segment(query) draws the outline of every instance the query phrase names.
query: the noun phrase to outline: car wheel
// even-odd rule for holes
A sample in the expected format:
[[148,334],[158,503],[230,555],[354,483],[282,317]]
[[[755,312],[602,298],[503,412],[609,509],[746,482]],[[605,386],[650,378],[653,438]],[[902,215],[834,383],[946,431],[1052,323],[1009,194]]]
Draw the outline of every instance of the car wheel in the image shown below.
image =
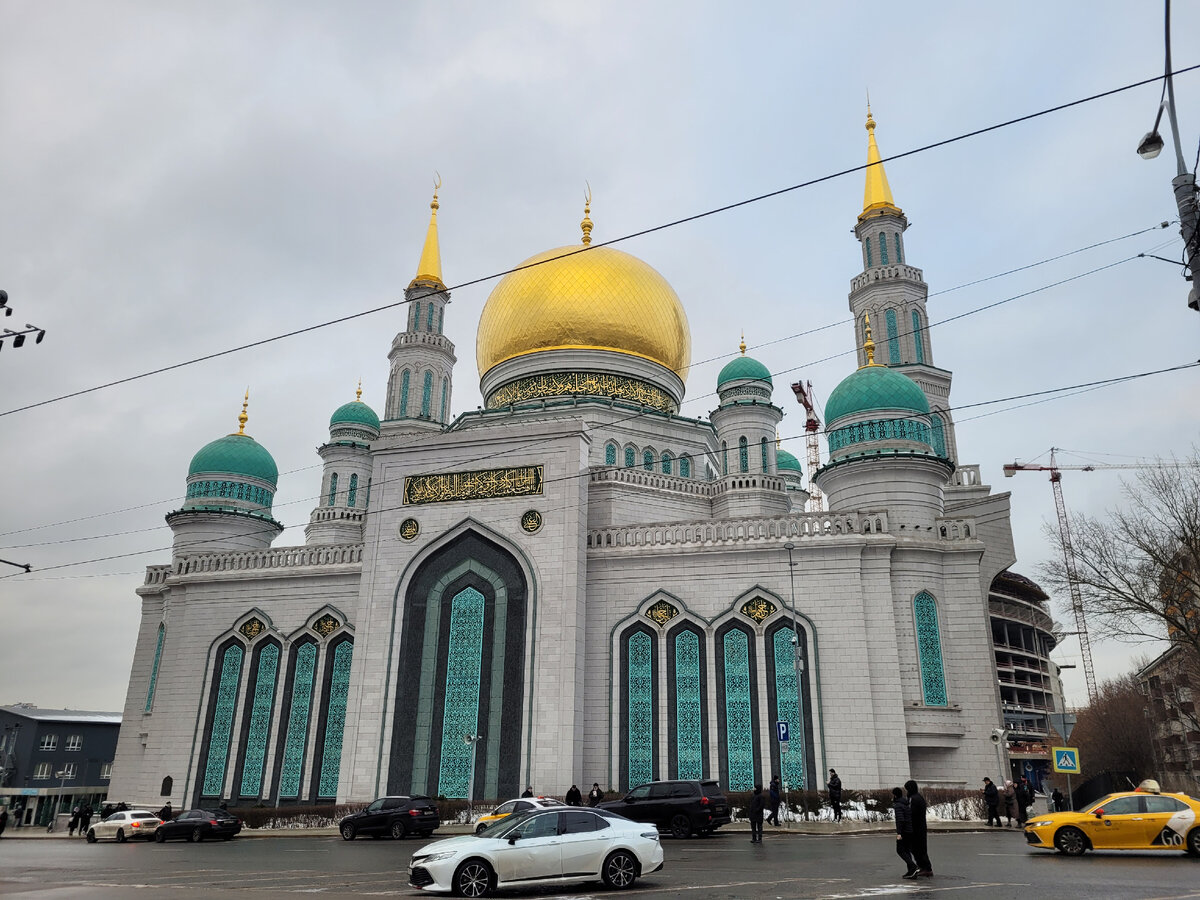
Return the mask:
[[405,838],[406,834],[406,829],[404,823],[400,821],[397,821],[392,823],[390,830],[391,837],[396,840],[401,840]]
[[356,830],[354,825],[350,823],[346,823],[341,826],[340,832],[343,840],[348,841],[354,840],[356,836]]
[[486,896],[490,893],[492,885],[492,871],[486,862],[478,859],[470,859],[461,865],[455,873],[452,886],[455,894],[459,896],[477,898]]
[[485,831],[487,827],[487,823],[479,823],[475,830],[475,835],[481,835]]
[[203,831],[199,826],[192,829],[189,835],[189,842],[198,843],[202,841],[204,837]]
[[632,886],[637,876],[637,859],[630,853],[622,849],[611,854],[605,861],[601,869],[602,878],[606,886],[615,889],[625,889]]
[[164,831],[160,830],[156,830],[154,838],[156,843],[164,843],[166,839],[166,835]]
[[1070,856],[1080,856],[1087,850],[1087,840],[1083,832],[1074,827],[1064,827],[1057,831],[1054,838],[1054,846],[1060,853]]
[[687,838],[691,832],[691,825],[689,820],[685,815],[677,814],[670,820],[670,831],[675,838]]
[[1200,825],[1190,831],[1187,837],[1186,844],[1186,852],[1193,857],[1200,857]]
[[118,843],[122,843],[126,842],[126,838],[125,833],[123,829],[118,829],[116,836],[116,840]]
[[86,836],[87,843],[96,843],[97,839],[94,829],[89,829]]

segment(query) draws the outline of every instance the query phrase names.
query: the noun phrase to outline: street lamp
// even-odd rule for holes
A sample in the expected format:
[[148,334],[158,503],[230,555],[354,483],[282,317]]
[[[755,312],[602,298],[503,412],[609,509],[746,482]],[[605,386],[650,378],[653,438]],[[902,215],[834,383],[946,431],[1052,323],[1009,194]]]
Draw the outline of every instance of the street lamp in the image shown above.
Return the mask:
[[60,792],[53,807],[51,816],[47,826],[47,831],[52,833],[62,802],[62,793],[65,788],[65,781],[69,771],[64,767],[64,768],[55,772],[55,777],[60,779]]
[[464,737],[464,743],[470,747],[470,757],[469,778],[467,788],[468,815],[467,820],[469,825],[473,811],[473,792],[476,754],[477,744],[485,738],[481,735],[477,734],[466,734]]
[[[793,632],[794,658],[798,719],[797,726],[801,753],[801,765],[805,766],[805,755],[803,696],[801,682],[801,674],[803,670],[803,665],[799,635],[800,630],[795,596],[793,551],[796,547],[791,541],[783,545],[788,554],[789,578]],[[805,806],[805,814],[807,819],[807,811]]]

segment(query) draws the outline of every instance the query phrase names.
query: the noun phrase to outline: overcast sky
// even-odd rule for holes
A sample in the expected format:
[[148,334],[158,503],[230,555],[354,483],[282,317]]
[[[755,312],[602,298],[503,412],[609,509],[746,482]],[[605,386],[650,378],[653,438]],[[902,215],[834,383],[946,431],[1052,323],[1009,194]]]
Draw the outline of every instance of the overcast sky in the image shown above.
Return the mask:
[[[836,172],[865,161],[868,90],[885,157],[1161,74],[1164,58],[1160,3],[594,3],[0,2],[0,282],[16,311],[0,327],[42,326],[45,342],[0,352],[0,558],[34,565],[33,574],[0,579],[0,703],[122,710],[138,621],[143,567],[168,562],[171,536],[162,516],[180,505],[191,454],[235,427],[244,389],[251,387],[248,432],[272,452],[281,473],[274,514],[289,527],[275,545],[299,544],[318,489],[328,418],[363,378],[364,400],[382,410],[391,335],[404,328],[405,309],[393,309],[248,351],[19,413],[8,410],[401,299],[419,258],[435,170],[442,175],[440,226],[444,279],[451,285],[507,269],[541,250],[577,242],[586,179],[599,242]],[[1063,463],[1124,462],[1191,450],[1200,418],[1196,368],[1030,406],[1028,400],[964,409],[971,404],[1196,361],[1200,316],[1188,310],[1178,267],[1136,255],[1180,256],[1179,228],[1145,231],[1174,218],[1172,149],[1145,163],[1133,151],[1153,121],[1161,86],[1156,83],[887,164],[895,200],[908,214],[907,261],[925,270],[931,323],[1036,290],[1035,294],[931,328],[935,364],[952,370],[960,457],[997,490],[1011,490],[1018,570],[1037,579],[1039,562],[1057,551],[1041,533],[1055,506],[1044,473],[1003,479],[1001,465],[1064,447]],[[863,202],[860,172],[620,244],[664,274],[686,305],[694,344],[684,414],[707,416],[717,373],[744,333],[751,353],[774,372],[785,446],[804,460],[803,416],[785,385],[810,378],[820,400],[855,366],[846,292],[862,261],[851,231]],[[479,405],[474,328],[494,280],[455,291],[444,329],[457,346],[454,413]],[[1065,475],[1070,509],[1099,515],[1120,501],[1120,470]],[[1185,154],[1192,166],[1200,130],[1200,71],[1176,79]],[[1176,68],[1194,65],[1200,6],[1175,3]],[[1100,677],[1123,673],[1140,649],[1105,641],[1094,647]],[[950,293],[939,292],[1135,232],[1145,233]],[[1084,700],[1082,669],[1065,676],[1071,700]],[[1078,644],[1068,638],[1055,658],[1078,663]]]

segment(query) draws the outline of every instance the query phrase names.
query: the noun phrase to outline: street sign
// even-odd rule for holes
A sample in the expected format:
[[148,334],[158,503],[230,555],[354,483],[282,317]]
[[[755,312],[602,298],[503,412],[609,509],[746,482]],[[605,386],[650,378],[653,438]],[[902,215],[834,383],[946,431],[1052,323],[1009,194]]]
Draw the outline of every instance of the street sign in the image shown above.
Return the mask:
[[787,741],[780,741],[780,753],[784,754],[788,752],[791,744]]
[[1058,714],[1051,714],[1048,716],[1051,725],[1062,737],[1063,741],[1069,741],[1073,727],[1076,723],[1077,719],[1076,715],[1068,713],[1062,713]]
[[1073,747],[1051,747],[1053,768],[1055,772],[1070,774],[1080,774],[1079,752],[1077,748]]
[[785,721],[777,721],[777,737],[780,743],[786,743],[790,740],[789,729],[789,723]]

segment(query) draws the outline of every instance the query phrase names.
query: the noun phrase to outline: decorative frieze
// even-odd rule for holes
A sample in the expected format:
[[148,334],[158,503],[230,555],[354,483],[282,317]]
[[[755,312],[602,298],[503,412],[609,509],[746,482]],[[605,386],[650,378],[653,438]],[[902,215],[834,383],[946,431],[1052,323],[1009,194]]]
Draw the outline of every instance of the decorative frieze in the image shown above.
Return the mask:
[[533,495],[541,495],[543,488],[544,466],[530,466],[459,472],[407,476],[404,483],[403,504],[410,505],[441,502],[476,500]]
[[630,401],[646,407],[672,413],[676,411],[675,403],[667,391],[637,379],[598,372],[564,372],[532,375],[505,384],[490,395],[487,402],[488,408],[496,408],[515,403],[552,397],[575,395],[610,397]]

